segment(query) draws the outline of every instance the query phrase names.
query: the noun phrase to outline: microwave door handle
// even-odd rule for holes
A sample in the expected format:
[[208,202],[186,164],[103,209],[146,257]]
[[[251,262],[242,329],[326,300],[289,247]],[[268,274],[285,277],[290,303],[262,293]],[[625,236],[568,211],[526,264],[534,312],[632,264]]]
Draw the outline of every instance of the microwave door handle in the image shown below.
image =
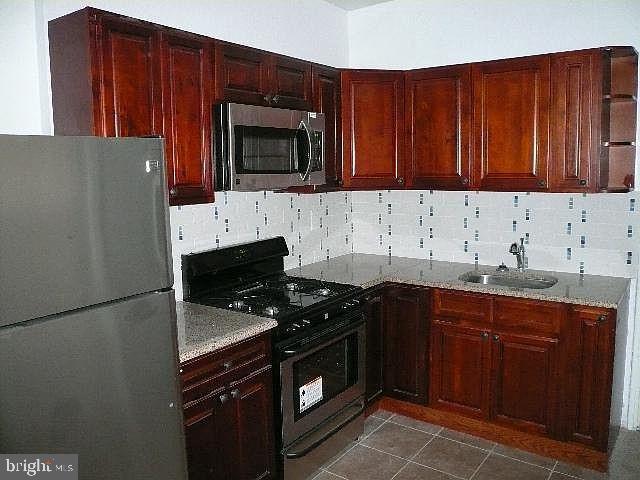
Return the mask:
[[301,173],[302,180],[306,181],[309,177],[312,166],[312,144],[311,131],[305,120],[301,120],[299,126],[299,130],[304,130],[307,138],[308,144],[308,158],[307,167],[303,176]]

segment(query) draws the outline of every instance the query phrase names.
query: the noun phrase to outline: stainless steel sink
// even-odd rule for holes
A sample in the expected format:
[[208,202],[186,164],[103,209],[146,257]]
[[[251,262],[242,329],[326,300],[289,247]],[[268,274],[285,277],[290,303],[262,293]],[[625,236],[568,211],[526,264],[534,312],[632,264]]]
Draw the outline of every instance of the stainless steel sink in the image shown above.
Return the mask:
[[459,280],[466,282],[488,285],[494,285],[517,288],[522,288],[543,289],[548,288],[556,284],[558,280],[555,277],[546,275],[539,275],[531,273],[509,272],[503,273],[497,272],[469,271],[459,276]]

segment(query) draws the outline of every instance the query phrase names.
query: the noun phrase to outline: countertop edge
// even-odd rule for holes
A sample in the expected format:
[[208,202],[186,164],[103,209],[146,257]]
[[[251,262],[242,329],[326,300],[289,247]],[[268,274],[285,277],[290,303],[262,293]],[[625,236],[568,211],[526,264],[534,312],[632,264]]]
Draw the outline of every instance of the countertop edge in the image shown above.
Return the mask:
[[212,337],[211,340],[205,341],[198,345],[194,346],[183,352],[179,352],[179,361],[181,364],[203,355],[217,351],[268,331],[276,327],[278,323],[274,320],[265,319],[264,321],[238,330],[233,331],[223,335]]
[[527,290],[512,290],[479,286],[459,281],[424,281],[410,280],[397,275],[389,274],[369,281],[361,285],[364,289],[373,288],[384,283],[394,283],[447,289],[504,296],[553,302],[572,304],[613,309],[617,310],[619,305],[625,295],[624,293],[616,303],[593,300],[585,298],[570,298],[561,296],[545,294],[536,294],[536,292]]

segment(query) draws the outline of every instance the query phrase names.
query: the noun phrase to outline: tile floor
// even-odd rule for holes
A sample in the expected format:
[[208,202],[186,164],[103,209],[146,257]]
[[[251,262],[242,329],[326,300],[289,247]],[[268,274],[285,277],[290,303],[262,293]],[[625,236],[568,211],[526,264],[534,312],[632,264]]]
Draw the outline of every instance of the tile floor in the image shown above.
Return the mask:
[[622,430],[611,459],[609,474],[604,474],[511,448],[473,436],[381,410],[366,419],[364,435],[310,478],[314,480],[533,480],[640,480],[640,433]]

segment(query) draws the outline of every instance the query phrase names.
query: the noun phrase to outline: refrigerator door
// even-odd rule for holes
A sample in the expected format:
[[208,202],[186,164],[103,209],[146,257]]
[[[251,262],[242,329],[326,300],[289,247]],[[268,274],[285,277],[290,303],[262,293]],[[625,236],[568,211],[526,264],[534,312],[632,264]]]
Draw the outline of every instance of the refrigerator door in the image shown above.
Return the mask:
[[0,329],[0,364],[4,366],[0,378],[0,451],[20,453],[79,453],[79,479],[127,480],[131,479],[186,480],[186,461],[177,368],[175,329],[175,304],[172,290],[137,296],[129,299]]
[[25,136],[0,135],[0,304],[0,326],[169,287],[173,284],[162,139]]

